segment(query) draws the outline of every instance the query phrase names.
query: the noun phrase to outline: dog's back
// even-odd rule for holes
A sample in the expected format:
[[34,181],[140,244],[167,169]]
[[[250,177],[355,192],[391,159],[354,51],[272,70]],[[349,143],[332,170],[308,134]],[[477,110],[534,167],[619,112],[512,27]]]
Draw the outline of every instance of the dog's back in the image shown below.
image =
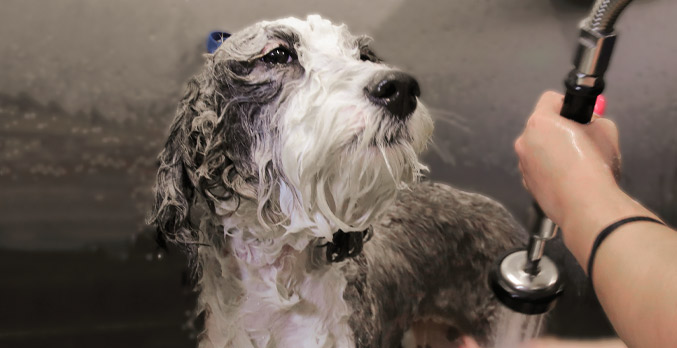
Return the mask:
[[498,304],[487,284],[487,277],[491,265],[500,253],[524,244],[526,233],[499,203],[480,195],[461,191],[445,185],[425,182],[400,192],[395,203],[374,228],[374,238],[365,244],[363,254],[346,266],[349,282],[345,296],[354,311],[351,321],[357,347],[400,347],[404,332],[416,321],[430,321],[447,326],[449,340],[460,334],[473,336],[481,343],[489,343]]

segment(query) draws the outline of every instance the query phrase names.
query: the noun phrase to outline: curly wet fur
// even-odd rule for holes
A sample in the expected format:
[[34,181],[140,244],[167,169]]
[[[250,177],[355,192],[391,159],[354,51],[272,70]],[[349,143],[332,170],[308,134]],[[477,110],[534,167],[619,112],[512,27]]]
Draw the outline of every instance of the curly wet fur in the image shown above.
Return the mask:
[[363,253],[346,267],[349,281],[346,291],[346,298],[354,310],[351,320],[358,347],[398,347],[405,332],[415,320],[430,320],[447,325],[463,334],[474,336],[483,346],[490,347],[494,340],[492,334],[499,305],[486,283],[490,266],[501,252],[523,245],[526,234],[503,207],[494,201],[481,195],[461,191],[445,185],[426,182],[400,192],[397,199],[378,223],[374,225],[374,238],[364,246]]
[[[233,35],[212,55],[207,55],[203,71],[190,80],[181,100],[166,145],[159,157],[155,202],[151,219],[165,240],[185,246],[197,271],[198,312],[206,315],[201,347],[398,347],[407,328],[414,320],[432,319],[488,342],[496,306],[483,280],[495,253],[519,244],[521,230],[501,207],[485,198],[440,186],[416,184],[424,167],[416,158],[432,134],[431,119],[421,104],[407,119],[396,119],[364,97],[364,87],[380,72],[392,70],[369,50],[367,38],[351,36],[344,26],[336,26],[314,15],[303,21],[291,18],[273,22],[262,22]],[[284,64],[268,64],[259,59],[276,46],[286,47],[294,57]],[[364,232],[374,225],[373,239],[363,245]]]

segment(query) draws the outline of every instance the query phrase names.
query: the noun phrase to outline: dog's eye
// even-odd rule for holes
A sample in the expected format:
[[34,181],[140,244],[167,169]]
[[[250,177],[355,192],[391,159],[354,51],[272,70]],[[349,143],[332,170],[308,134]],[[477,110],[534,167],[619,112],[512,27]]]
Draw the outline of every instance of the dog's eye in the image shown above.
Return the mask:
[[261,58],[262,61],[269,64],[286,64],[291,62],[296,58],[289,50],[284,47],[280,46],[272,50]]
[[359,57],[361,61],[368,61],[376,63],[378,63],[381,61],[370,48],[365,47],[361,49],[360,55]]

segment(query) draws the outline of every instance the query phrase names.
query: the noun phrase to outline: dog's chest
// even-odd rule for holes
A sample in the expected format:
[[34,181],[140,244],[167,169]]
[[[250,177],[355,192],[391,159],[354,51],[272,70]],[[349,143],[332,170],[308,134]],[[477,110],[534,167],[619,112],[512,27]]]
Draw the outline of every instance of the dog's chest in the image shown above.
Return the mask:
[[232,244],[234,254],[238,261],[244,292],[244,298],[238,311],[239,324],[257,347],[353,347],[353,333],[348,324],[348,320],[351,310],[343,299],[343,295],[347,282],[344,276],[336,264],[315,263],[317,245],[311,243],[300,252],[286,244],[273,262],[265,262],[263,257],[257,254],[256,248],[248,248],[239,241]]

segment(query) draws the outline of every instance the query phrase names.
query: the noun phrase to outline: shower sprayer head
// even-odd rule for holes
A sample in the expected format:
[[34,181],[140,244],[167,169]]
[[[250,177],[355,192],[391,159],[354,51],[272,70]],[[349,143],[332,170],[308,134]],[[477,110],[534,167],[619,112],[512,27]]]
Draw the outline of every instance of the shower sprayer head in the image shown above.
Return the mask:
[[562,292],[563,287],[557,266],[545,255],[541,258],[537,269],[529,270],[527,250],[519,250],[507,254],[496,262],[489,275],[489,285],[501,303],[515,312],[532,315],[545,313],[551,309]]

